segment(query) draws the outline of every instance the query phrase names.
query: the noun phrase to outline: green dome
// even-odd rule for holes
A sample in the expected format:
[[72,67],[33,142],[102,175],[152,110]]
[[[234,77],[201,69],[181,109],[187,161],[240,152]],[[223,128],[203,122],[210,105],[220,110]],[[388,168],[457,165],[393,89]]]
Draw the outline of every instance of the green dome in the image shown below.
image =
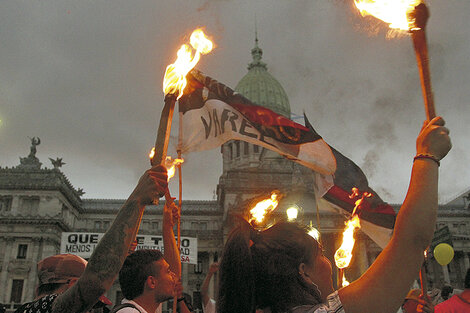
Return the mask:
[[277,113],[289,118],[291,113],[289,101],[286,93],[281,85],[267,70],[266,63],[261,61],[262,55],[262,49],[258,47],[258,39],[256,38],[254,47],[251,52],[254,60],[248,65],[248,73],[240,80],[235,89],[236,91],[244,96],[254,103],[270,109]]

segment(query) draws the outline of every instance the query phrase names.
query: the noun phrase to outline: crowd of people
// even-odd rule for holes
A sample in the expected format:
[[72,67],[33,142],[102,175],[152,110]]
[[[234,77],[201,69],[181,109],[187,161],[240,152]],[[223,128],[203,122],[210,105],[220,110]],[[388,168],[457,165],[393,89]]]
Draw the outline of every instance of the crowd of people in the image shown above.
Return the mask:
[[[429,245],[433,235],[437,212],[438,162],[447,154],[451,147],[449,132],[442,118],[438,117],[424,123],[416,141],[416,150],[408,192],[397,217],[394,232],[389,243],[375,261],[363,275],[348,286],[334,290],[332,279],[332,265],[323,254],[321,243],[308,234],[305,226],[291,222],[280,222],[262,231],[253,228],[249,223],[242,219],[234,227],[227,240],[220,262],[212,264],[201,289],[204,311],[208,313],[324,313],[328,312],[365,313],[395,313],[401,307],[404,312],[463,312],[456,309],[470,303],[470,277],[467,273],[465,291],[439,304],[432,304],[427,297],[409,288],[417,276],[424,259],[424,251]],[[133,192],[119,211],[111,226],[100,241],[88,262],[77,256],[68,254],[51,256],[39,262],[37,296],[33,302],[24,304],[15,312],[22,313],[51,312],[109,312],[110,301],[103,296],[118,276],[124,299],[112,308],[111,312],[130,313],[152,313],[160,311],[163,302],[175,297],[177,310],[183,313],[192,312],[182,295],[180,258],[173,231],[174,222],[178,217],[178,209],[173,205],[165,205],[163,216],[164,254],[154,250],[142,250],[132,251],[131,247],[137,233],[145,207],[164,194],[167,187],[166,169],[159,165],[151,168],[143,174]],[[217,271],[218,287],[216,299],[211,299],[208,293],[209,282]],[[449,295],[441,292],[442,299]],[[412,300],[415,311],[411,311]]]

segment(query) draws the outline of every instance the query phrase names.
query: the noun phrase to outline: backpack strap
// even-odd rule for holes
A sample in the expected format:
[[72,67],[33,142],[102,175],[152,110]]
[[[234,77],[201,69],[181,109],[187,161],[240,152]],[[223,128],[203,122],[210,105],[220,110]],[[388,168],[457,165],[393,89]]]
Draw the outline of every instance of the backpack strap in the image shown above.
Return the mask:
[[110,313],[115,313],[119,311],[124,308],[131,307],[129,308],[134,308],[136,310],[140,313],[142,313],[134,304],[130,303],[121,303],[123,304],[118,304],[114,306]]

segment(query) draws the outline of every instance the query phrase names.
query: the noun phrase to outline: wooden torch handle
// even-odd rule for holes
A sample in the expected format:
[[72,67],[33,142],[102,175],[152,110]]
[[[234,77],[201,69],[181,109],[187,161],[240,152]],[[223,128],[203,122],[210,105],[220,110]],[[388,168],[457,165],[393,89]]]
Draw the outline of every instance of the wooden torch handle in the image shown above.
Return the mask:
[[430,120],[436,116],[434,101],[431,84],[431,81],[429,65],[428,48],[426,39],[425,28],[430,14],[428,9],[424,3],[420,3],[411,14],[415,21],[416,29],[411,30],[411,34],[413,42],[419,71],[420,75],[421,85],[427,119]]

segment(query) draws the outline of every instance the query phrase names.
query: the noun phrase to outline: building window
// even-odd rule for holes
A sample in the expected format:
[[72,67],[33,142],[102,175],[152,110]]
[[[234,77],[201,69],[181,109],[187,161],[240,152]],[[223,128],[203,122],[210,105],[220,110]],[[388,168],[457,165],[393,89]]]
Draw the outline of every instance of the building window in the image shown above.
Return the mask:
[[158,230],[159,226],[159,223],[157,222],[152,222],[151,225],[152,225],[152,229],[154,230]]
[[106,231],[108,229],[110,225],[110,221],[103,221],[103,227]]
[[13,280],[12,282],[12,286],[10,300],[11,303],[21,303],[22,299],[22,295],[23,287],[24,280]]
[[26,244],[19,244],[18,247],[17,259],[26,259],[28,245]]
[[39,206],[39,197],[22,197],[21,200],[21,208],[22,212],[29,213],[36,213]]
[[101,221],[95,221],[94,224],[94,228],[97,229],[101,229],[102,225]]
[[259,146],[258,145],[254,145],[254,153],[259,153]]
[[0,212],[6,212],[11,210],[12,197],[10,196],[0,196]]
[[191,230],[207,230],[207,222],[191,222]]
[[236,157],[239,158],[240,156],[240,142],[238,141],[235,142],[236,152]]

